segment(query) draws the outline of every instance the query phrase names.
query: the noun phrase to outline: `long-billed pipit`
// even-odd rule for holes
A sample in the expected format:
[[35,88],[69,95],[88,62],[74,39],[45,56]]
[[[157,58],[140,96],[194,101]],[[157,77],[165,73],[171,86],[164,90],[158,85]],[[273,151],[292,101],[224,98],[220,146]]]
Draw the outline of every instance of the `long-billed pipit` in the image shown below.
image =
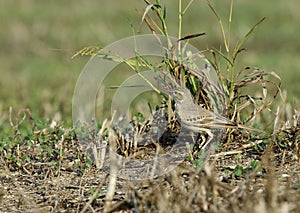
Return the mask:
[[194,103],[194,101],[190,92],[186,87],[180,86],[175,82],[175,88],[169,88],[167,89],[172,98],[175,102],[175,111],[179,118],[181,125],[190,130],[197,133],[202,132],[206,132],[209,136],[208,140],[205,144],[209,144],[213,137],[212,129],[216,129],[231,128],[235,129],[238,128],[246,129],[254,131],[261,131],[254,128],[244,126],[236,123],[220,115],[214,113]]

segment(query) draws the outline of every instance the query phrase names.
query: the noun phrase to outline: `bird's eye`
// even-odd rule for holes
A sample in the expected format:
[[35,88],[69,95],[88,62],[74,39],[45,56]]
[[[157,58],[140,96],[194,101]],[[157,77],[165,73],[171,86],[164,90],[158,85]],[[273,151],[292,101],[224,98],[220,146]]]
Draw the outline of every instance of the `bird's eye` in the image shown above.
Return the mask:
[[183,94],[182,93],[178,91],[174,91],[174,95],[177,100],[182,100],[183,98]]

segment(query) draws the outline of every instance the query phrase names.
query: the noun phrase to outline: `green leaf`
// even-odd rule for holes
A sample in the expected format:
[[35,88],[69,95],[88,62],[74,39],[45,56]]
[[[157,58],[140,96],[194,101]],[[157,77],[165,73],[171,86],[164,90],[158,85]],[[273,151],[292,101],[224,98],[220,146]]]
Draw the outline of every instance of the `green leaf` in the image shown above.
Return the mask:
[[27,154],[23,153],[22,156],[22,157],[25,161],[30,162],[31,159],[30,158]]
[[16,162],[16,163],[18,167],[21,167],[22,165],[23,164],[19,161]]
[[230,170],[226,169],[225,168],[224,172],[226,175],[230,174]]
[[244,169],[241,165],[237,165],[234,170],[235,177],[236,176],[240,176],[244,173]]
[[197,159],[194,161],[194,165],[196,168],[196,170],[198,170],[202,167],[203,163],[203,161],[199,159]]
[[241,48],[249,38],[250,36],[255,30],[258,26],[260,24],[267,18],[265,17],[264,17],[254,25],[243,38],[242,40],[238,42],[234,49],[233,56],[233,60],[234,62]]
[[218,55],[219,55],[223,58],[229,63],[230,67],[234,67],[234,63],[226,56],[220,51],[215,48],[214,49],[213,47],[214,51],[216,51]]
[[252,161],[251,161],[250,165],[253,170],[255,170],[258,165],[259,165],[259,161],[255,160],[254,160]]
[[139,122],[142,123],[145,121],[145,118],[143,114],[139,112],[135,113],[134,116],[136,116]]

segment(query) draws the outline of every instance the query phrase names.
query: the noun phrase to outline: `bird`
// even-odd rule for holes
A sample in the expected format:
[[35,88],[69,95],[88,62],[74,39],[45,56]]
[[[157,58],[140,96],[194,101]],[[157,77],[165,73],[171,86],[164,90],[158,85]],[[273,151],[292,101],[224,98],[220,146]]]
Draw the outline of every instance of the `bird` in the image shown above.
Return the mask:
[[199,105],[194,103],[194,100],[191,94],[189,89],[184,86],[180,86],[180,85],[173,81],[170,85],[169,83],[167,88],[164,86],[175,103],[175,112],[178,118],[181,125],[187,129],[197,133],[203,132],[207,133],[208,137],[206,144],[210,143],[214,136],[212,129],[222,129],[226,128],[237,129],[245,129],[253,131],[263,132],[264,131],[249,127],[245,126],[237,123],[221,115],[215,113],[204,108]]

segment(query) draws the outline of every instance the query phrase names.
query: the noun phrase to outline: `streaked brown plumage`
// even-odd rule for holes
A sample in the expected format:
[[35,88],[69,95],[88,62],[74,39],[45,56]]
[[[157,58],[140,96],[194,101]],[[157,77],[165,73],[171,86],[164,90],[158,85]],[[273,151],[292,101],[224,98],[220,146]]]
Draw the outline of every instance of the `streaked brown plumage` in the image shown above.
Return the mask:
[[220,115],[214,113],[194,103],[194,101],[190,92],[187,88],[183,87],[179,87],[178,84],[175,88],[171,89],[169,87],[169,93],[175,102],[175,111],[179,118],[181,124],[186,128],[195,132],[206,132],[209,137],[207,143],[208,145],[213,138],[212,129],[235,128],[233,129],[240,128],[247,129],[253,131],[261,131],[256,129],[238,124]]

